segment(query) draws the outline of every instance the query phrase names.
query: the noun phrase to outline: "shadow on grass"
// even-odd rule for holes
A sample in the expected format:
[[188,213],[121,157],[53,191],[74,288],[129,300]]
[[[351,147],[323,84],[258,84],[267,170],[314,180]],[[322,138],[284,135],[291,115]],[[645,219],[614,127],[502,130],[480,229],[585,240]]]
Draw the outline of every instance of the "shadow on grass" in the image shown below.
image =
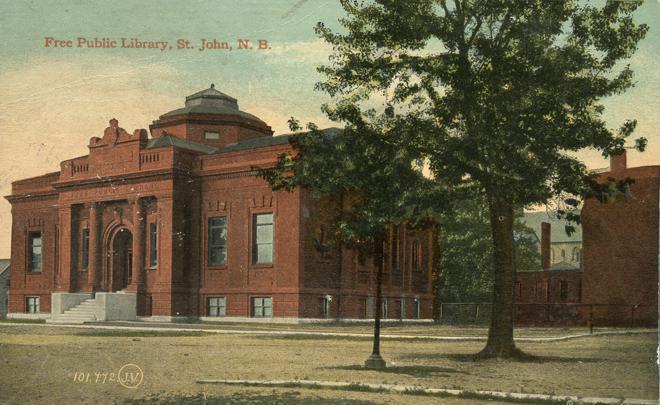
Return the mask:
[[403,374],[415,377],[420,377],[425,378],[441,376],[447,376],[458,373],[463,374],[468,374],[467,372],[447,367],[429,366],[417,365],[419,366],[388,366],[387,368],[380,370],[367,369],[361,365],[353,365],[349,366],[328,367],[324,369],[334,370],[367,371],[373,371],[385,373]]
[[[502,359],[502,361],[506,361],[524,363],[580,363],[595,363],[607,361],[606,359],[598,358],[560,357],[562,356],[546,356],[525,353],[512,358]],[[479,357],[477,353],[471,354],[454,354],[432,353],[414,353],[401,356],[402,358],[410,360],[422,359],[443,360],[448,360],[465,363],[488,361],[493,359]]]
[[210,404],[274,404],[278,405],[291,404],[319,404],[323,405],[340,404],[360,405],[375,404],[370,401],[338,399],[310,398],[300,398],[300,392],[293,392],[262,394],[238,393],[227,395],[207,395],[203,394],[187,395],[154,396],[143,399],[128,401],[124,403],[129,404]]

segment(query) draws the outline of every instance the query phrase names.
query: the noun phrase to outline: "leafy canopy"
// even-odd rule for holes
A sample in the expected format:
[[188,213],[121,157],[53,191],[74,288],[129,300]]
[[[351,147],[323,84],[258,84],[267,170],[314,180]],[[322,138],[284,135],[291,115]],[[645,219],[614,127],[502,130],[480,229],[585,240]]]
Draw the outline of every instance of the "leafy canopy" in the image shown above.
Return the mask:
[[[341,0],[348,16],[341,21],[344,30],[335,33],[320,22],[316,30],[334,49],[330,64],[319,69],[329,77],[317,87],[333,96],[335,103],[323,107],[331,119],[362,127],[385,121],[397,130],[399,141],[415,157],[428,160],[436,179],[449,185],[472,185],[515,206],[542,203],[560,193],[583,194],[590,183],[584,164],[567,153],[593,147],[607,156],[621,151],[636,125],[634,120],[625,121],[616,132],[609,129],[604,120],[601,98],[622,92],[634,84],[630,66],[620,62],[631,56],[649,27],[633,23],[632,13],[641,2],[612,0],[602,7],[579,1],[501,0],[421,0],[415,1],[379,0],[373,1]],[[642,150],[646,141],[640,138],[635,145]]]

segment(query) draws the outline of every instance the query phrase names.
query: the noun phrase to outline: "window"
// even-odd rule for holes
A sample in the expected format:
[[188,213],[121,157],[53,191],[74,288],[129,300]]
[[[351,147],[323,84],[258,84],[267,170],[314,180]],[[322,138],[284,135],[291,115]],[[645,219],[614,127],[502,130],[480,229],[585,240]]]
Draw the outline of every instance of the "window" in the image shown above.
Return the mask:
[[567,300],[568,296],[568,282],[565,280],[561,280],[560,283],[560,299],[563,301]]
[[253,317],[272,317],[272,297],[260,297],[258,298],[253,298],[253,309],[252,313]]
[[418,298],[415,298],[414,300],[413,311],[413,318],[416,319],[420,319],[421,309],[421,304]]
[[357,252],[357,256],[358,270],[361,271],[366,271],[366,256],[364,252],[360,249],[358,249]]
[[412,243],[411,252],[412,260],[412,264],[413,270],[419,270],[420,266],[419,267],[420,259],[420,253],[419,242],[415,239]]
[[82,269],[86,270],[88,268],[89,260],[89,228],[85,228],[83,229],[82,230],[82,260],[81,258]]
[[208,297],[208,316],[213,317],[221,317],[226,315],[226,297]]
[[150,243],[149,256],[149,264],[151,268],[157,266],[158,239],[158,232],[157,223],[149,223],[149,239]]
[[578,302],[581,302],[582,300],[582,286],[581,281],[582,280],[578,281]]
[[205,139],[210,140],[218,140],[220,136],[219,132],[207,131],[205,133]]
[[374,318],[374,310],[373,305],[374,307],[374,302],[373,297],[370,296],[366,298],[365,303],[365,317],[368,319]]
[[399,230],[397,226],[392,226],[392,247],[391,251],[392,259],[392,269],[397,272],[399,265]]
[[388,315],[387,298],[381,298],[381,317],[382,319],[386,319]]
[[41,233],[31,233],[29,237],[30,245],[30,271],[35,272],[41,272],[42,268],[42,238]]
[[255,214],[253,218],[253,263],[258,264],[269,264],[273,262],[273,240],[274,230],[272,213],[265,213],[261,214]]
[[330,306],[331,299],[327,296],[326,296],[322,298],[322,317],[323,319],[327,319],[329,318]]
[[405,297],[401,297],[400,302],[400,317],[401,319],[405,319],[406,317],[406,302]]
[[210,217],[208,220],[208,266],[214,266],[225,265],[227,261],[227,221],[225,216],[220,217]]
[[27,313],[33,314],[37,314],[40,313],[40,298],[38,297],[27,297],[26,302],[26,309]]

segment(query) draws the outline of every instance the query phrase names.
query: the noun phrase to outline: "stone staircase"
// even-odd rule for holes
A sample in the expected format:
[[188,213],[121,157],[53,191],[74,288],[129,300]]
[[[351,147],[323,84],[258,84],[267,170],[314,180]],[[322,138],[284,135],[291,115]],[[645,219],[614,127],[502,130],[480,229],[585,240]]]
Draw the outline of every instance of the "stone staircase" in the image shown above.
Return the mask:
[[54,316],[47,320],[47,323],[57,323],[78,324],[82,324],[86,322],[93,322],[97,321],[96,314],[97,303],[96,299],[87,299],[78,305],[70,308],[62,313]]

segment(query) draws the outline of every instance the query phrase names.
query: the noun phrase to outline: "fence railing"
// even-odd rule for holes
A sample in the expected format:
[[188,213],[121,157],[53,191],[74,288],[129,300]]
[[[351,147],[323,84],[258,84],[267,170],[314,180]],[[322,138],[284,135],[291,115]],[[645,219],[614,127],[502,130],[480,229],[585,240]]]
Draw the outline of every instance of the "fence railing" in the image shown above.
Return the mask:
[[[513,308],[514,322],[520,325],[597,325],[601,326],[618,325],[638,326],[645,325],[657,325],[658,319],[657,307],[649,305],[560,303],[516,303]],[[440,303],[438,310],[439,322],[451,324],[489,324],[492,308],[492,303],[473,303]]]

